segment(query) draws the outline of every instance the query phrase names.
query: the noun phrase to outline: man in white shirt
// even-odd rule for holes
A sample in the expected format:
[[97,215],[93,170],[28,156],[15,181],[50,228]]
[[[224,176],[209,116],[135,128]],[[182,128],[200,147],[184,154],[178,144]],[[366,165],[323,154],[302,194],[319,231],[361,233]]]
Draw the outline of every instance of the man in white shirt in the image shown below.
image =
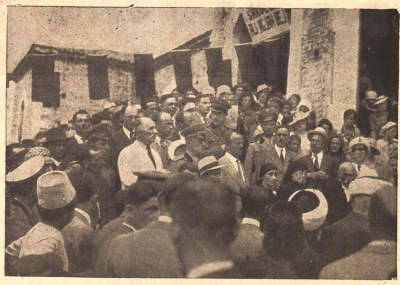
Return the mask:
[[357,172],[358,177],[363,176],[369,176],[378,177],[378,174],[375,169],[371,168],[365,164],[369,155],[370,149],[369,144],[367,139],[363,137],[357,137],[352,140],[349,145],[349,149],[351,154],[351,161],[355,167]]
[[135,142],[122,150],[118,159],[118,169],[122,186],[122,190],[136,182],[138,177],[132,173],[135,171],[158,170],[164,170],[160,155],[153,149],[150,146],[154,141],[157,135],[155,124],[150,118],[145,117],[137,119],[136,132],[136,138]]

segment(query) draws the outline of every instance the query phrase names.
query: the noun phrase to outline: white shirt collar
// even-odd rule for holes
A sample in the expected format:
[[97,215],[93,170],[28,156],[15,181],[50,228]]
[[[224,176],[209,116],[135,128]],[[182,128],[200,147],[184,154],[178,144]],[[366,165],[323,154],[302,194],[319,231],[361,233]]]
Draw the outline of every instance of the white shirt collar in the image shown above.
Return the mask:
[[236,158],[232,155],[230,153],[226,152],[225,154],[227,159],[229,159],[229,160],[233,165],[237,171],[239,171],[237,162],[237,158]]
[[78,143],[79,144],[83,144],[83,140],[82,137],[75,133],[74,136],[76,140]]
[[81,209],[76,207],[75,210],[78,214],[79,212],[88,222],[90,226],[91,224],[91,219],[89,214]]
[[123,130],[128,139],[130,139],[130,135],[131,131],[130,131],[124,127],[123,126]]
[[[322,151],[317,154],[318,160],[319,165],[321,165],[321,162],[323,158],[323,151]],[[315,158],[314,157],[314,153],[312,153],[311,152],[313,163]]]
[[158,217],[158,221],[161,222],[172,223],[172,218],[164,215],[162,215]]
[[245,217],[244,219],[243,217],[242,224],[249,224],[257,226],[259,229],[260,225],[260,222],[258,220],[251,218],[249,218]]
[[229,269],[232,269],[234,266],[233,262],[229,260],[230,261],[219,261],[207,263],[199,266],[197,266],[190,270],[187,275],[187,278],[198,278],[216,272]]
[[281,151],[282,150],[284,151],[282,152],[285,159],[286,150],[284,146],[283,148],[278,147],[275,143],[274,145],[275,149],[279,157],[280,157]]

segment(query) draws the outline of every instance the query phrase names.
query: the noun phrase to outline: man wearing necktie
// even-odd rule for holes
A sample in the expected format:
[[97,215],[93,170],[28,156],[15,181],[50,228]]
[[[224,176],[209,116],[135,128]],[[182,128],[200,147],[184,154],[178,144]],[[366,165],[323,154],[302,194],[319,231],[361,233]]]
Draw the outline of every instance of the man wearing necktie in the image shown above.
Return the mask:
[[225,167],[221,169],[221,182],[229,186],[234,190],[235,194],[239,195],[243,195],[247,191],[248,185],[247,181],[245,177],[243,165],[239,159],[242,153],[244,142],[243,136],[237,132],[233,132],[226,135],[225,142],[225,147],[226,151],[225,155],[218,160],[220,165],[225,165]]
[[137,176],[132,173],[135,172],[140,171],[163,170],[163,164],[160,155],[153,149],[150,146],[156,138],[157,132],[154,122],[150,118],[142,117],[137,120],[136,129],[135,127],[136,138],[135,142],[122,150],[119,156],[118,163],[118,169],[122,184],[122,190],[136,182]]
[[363,137],[357,137],[352,140],[349,145],[349,149],[351,154],[351,161],[355,168],[356,168],[357,174],[358,177],[363,176],[369,176],[378,177],[378,172],[377,174],[376,170],[365,164],[371,150],[367,139]]
[[326,180],[331,177],[337,177],[338,169],[340,164],[339,160],[329,156],[326,150],[326,147],[329,141],[329,138],[324,129],[318,126],[316,129],[308,132],[307,136],[310,142],[311,154],[298,158],[301,160],[305,161],[308,167],[308,171],[307,178],[313,181]]

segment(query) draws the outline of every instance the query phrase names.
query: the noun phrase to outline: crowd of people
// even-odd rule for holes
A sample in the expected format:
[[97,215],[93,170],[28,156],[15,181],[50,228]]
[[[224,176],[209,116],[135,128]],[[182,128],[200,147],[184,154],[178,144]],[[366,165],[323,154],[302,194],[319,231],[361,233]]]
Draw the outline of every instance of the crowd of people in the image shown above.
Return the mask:
[[379,94],[371,89],[366,90],[357,109],[338,110],[343,116],[343,125],[337,130],[328,118],[317,119],[311,103],[299,94],[285,95],[264,84],[252,91],[246,83],[232,88],[223,84],[216,90],[209,86],[200,92],[192,88],[185,92],[175,89],[168,95],[148,97],[139,104],[107,101],[102,111],[91,115],[85,110],[78,110],[68,123],[41,129],[35,137],[6,147],[6,177],[5,274],[11,276],[39,276],[193,278],[343,279],[397,279],[397,205],[398,113],[397,94]]

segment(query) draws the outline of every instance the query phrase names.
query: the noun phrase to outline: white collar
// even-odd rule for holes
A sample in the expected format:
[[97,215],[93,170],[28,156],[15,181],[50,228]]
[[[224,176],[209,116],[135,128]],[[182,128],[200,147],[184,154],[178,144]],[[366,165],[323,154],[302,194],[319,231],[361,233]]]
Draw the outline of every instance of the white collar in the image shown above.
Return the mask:
[[230,162],[231,160],[231,163],[236,167],[234,168],[238,168],[237,161],[238,159],[234,157],[234,156],[227,152],[225,153],[227,160],[228,158]]
[[187,277],[188,278],[199,278],[203,276],[205,276],[212,273],[233,268],[234,266],[233,262],[231,260],[227,261],[217,261],[204,264],[195,267],[188,272]]
[[260,222],[258,220],[251,218],[249,218],[245,217],[244,219],[243,217],[242,224],[248,224],[257,226],[259,229],[260,225]]
[[[321,164],[321,163],[323,156],[323,151],[321,151],[317,154],[316,155],[318,158],[318,162],[320,166]],[[313,161],[314,159],[314,153],[311,153],[312,159]]]
[[91,225],[91,219],[89,214],[81,209],[76,207],[75,210],[75,211],[79,213],[88,221],[89,225]]
[[123,126],[123,130],[128,139],[130,139],[130,137],[131,131],[130,131]]
[[284,157],[285,157],[286,149],[285,147],[281,148],[275,144],[274,145],[275,149],[279,157],[281,153],[281,150],[284,151],[282,152]]
[[79,144],[83,144],[83,140],[82,137],[75,133],[74,136],[78,143]]
[[162,215],[158,217],[158,220],[159,222],[172,223],[172,218],[164,215]]
[[136,230],[134,227],[124,222],[121,224],[123,225],[131,229],[132,229],[133,232],[137,231]]

